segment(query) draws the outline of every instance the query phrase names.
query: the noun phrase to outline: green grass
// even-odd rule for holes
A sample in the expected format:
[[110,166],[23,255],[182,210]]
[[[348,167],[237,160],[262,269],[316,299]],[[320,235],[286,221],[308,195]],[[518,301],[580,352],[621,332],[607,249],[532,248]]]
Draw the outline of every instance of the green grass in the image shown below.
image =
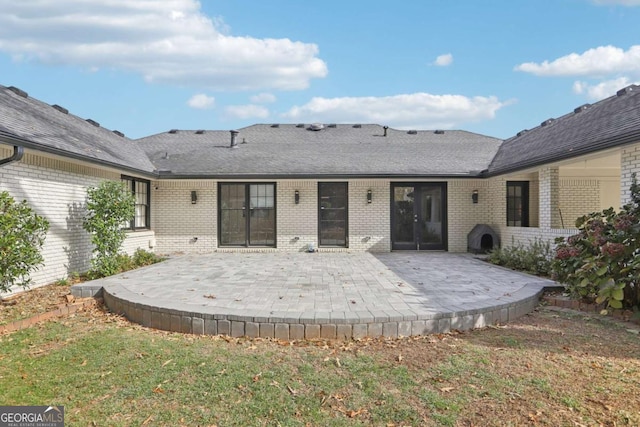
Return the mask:
[[[639,360],[640,346],[636,336],[590,321],[588,338],[571,333],[577,319],[537,319],[546,322],[568,322],[559,342],[553,342],[554,328],[539,330],[536,341],[530,329],[488,330],[434,339],[353,343],[306,343],[291,346],[271,341],[226,339],[156,332],[118,320],[113,316],[86,314],[0,337],[0,401],[4,405],[64,405],[67,426],[105,425],[112,426],[146,425],[161,426],[346,426],[359,425],[404,426],[529,425],[532,417],[549,420],[545,425],[571,425],[573,421],[586,424],[616,419],[619,425],[632,425],[640,420],[624,409],[640,404]],[[593,336],[605,336],[608,331],[617,333],[618,350],[597,343]],[[596,365],[600,376],[588,375]],[[622,380],[615,376],[622,371]]]

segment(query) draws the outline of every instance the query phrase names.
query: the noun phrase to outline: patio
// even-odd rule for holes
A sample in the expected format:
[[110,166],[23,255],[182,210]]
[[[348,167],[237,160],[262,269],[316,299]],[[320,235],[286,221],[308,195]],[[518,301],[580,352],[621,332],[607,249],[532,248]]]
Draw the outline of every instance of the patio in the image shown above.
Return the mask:
[[381,336],[392,337],[444,333],[453,329],[467,330],[510,321],[533,310],[544,288],[556,286],[555,282],[494,266],[469,254],[454,254],[442,252],[342,253],[221,253],[179,256],[152,266],[75,286],[72,291],[77,296],[91,296],[102,290],[105,302],[112,311],[123,314],[130,320],[152,328],[198,334],[224,334],[233,336],[266,337],[288,340],[323,338],[346,339]]

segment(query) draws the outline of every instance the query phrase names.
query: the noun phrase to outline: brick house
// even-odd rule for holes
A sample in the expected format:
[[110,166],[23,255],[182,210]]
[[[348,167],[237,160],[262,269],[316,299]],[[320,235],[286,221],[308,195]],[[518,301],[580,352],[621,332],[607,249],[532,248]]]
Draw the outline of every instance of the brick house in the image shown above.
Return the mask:
[[131,222],[125,248],[130,253],[138,247],[162,253],[204,253],[218,251],[305,251],[311,246],[320,251],[446,250],[453,252],[467,252],[467,235],[478,224],[488,224],[505,245],[570,235],[576,218],[588,212],[623,205],[628,199],[632,173],[640,171],[640,86],[631,86],[593,105],[586,104],[561,117],[547,120],[506,140],[455,130],[398,130],[371,124],[260,124],[233,131],[175,130],[135,140],[100,126],[96,121],[75,116],[64,108],[36,100],[20,89],[0,86],[0,190],[6,190],[18,200],[26,199],[37,212],[47,217],[51,225],[44,248],[45,266],[32,275],[36,284],[48,283],[89,267],[91,250],[89,238],[81,225],[87,189],[103,180],[122,180],[136,196],[136,218]]

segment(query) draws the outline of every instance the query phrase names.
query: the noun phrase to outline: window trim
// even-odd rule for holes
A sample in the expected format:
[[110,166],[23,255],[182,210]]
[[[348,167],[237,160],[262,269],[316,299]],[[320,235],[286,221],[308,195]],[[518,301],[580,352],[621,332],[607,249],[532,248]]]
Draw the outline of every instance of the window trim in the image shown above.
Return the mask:
[[[349,181],[319,181],[317,188],[317,229],[318,247],[335,248],[349,248]],[[345,190],[345,243],[340,245],[322,244],[321,241],[321,214],[322,210],[321,205],[322,195],[320,190],[321,186],[326,184],[328,185],[335,184],[339,184],[344,186]]]
[[[529,208],[529,181],[506,181],[506,225],[509,227],[530,227],[529,219],[530,215]],[[514,218],[510,218],[510,200],[517,198],[509,195],[509,187],[520,188],[521,192],[521,197],[520,195],[522,209],[521,210],[521,215],[520,219],[521,225],[515,225],[516,219]]]
[[[278,216],[277,199],[278,187],[277,182],[271,181],[266,182],[252,181],[225,181],[223,182],[218,182],[217,189],[217,239],[218,247],[241,248],[277,248],[278,242],[278,234],[277,230]],[[250,202],[250,187],[253,185],[273,185],[273,203],[274,225],[274,240],[273,244],[261,245],[263,244],[250,244],[250,218],[246,216],[245,244],[234,244],[222,243],[222,187],[229,184],[234,185],[244,185],[244,191],[245,203]]]
[[[127,180],[131,182],[131,186],[128,189],[131,193],[135,199],[136,195],[136,183],[146,184],[147,187],[146,196],[145,226],[139,227],[135,227],[135,212],[134,216],[130,222],[128,227],[125,227],[125,230],[131,231],[146,230],[150,230],[151,196],[151,181],[144,179],[131,176],[127,175],[121,175],[121,182],[128,184],[124,181]],[[137,204],[137,200],[134,201],[134,208]]]

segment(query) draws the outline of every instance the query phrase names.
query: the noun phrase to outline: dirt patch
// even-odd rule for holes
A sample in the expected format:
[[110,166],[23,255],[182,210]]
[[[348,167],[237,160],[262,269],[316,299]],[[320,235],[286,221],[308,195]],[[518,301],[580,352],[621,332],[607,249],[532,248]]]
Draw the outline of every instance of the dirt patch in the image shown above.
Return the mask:
[[70,285],[60,285],[52,284],[45,286],[28,290],[25,292],[4,300],[0,300],[0,325],[7,324],[14,321],[28,318],[32,316],[56,309],[61,304],[68,302],[66,296],[70,294]]

